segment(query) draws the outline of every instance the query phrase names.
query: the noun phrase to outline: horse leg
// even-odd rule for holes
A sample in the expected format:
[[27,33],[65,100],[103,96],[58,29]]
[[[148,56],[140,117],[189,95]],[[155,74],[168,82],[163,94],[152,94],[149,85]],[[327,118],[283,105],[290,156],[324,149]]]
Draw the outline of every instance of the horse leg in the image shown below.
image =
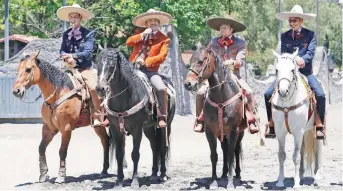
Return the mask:
[[[226,137],[228,140],[228,153],[227,151],[228,157],[228,161],[229,170],[228,179],[228,183],[227,188],[229,189],[234,188],[233,179],[233,170],[234,158],[236,145],[237,139],[237,129],[232,127],[229,136],[230,137]],[[238,125],[234,124],[230,125],[233,127],[238,127]]]
[[300,159],[300,150],[302,145],[303,137],[303,132],[302,134],[299,130],[297,133],[294,133],[294,148],[293,157],[293,161],[295,168],[294,184],[294,188],[299,187],[300,185],[299,167]]
[[304,164],[304,160],[305,144],[303,140],[300,152],[300,165],[299,172],[300,182],[301,182],[304,176],[305,170]]
[[125,143],[125,136],[124,134],[120,132],[119,127],[111,125],[109,131],[110,129],[111,139],[111,144],[115,146],[111,147],[114,149],[115,147],[115,152],[117,163],[117,177],[116,186],[118,187],[122,187],[124,178],[123,165],[125,151],[124,147]]
[[221,179],[226,179],[228,178],[228,174],[227,176],[229,170],[228,167],[228,142],[226,138],[224,138],[222,143],[221,141],[221,146],[223,154],[223,168],[222,172]]
[[[161,134],[160,135],[161,139],[158,139],[162,142],[158,143],[161,145],[161,157],[160,159],[161,163],[161,167],[160,172],[161,170],[160,179],[161,181],[165,181],[169,178],[168,177],[166,174],[167,171],[166,164],[169,158],[170,146],[169,138],[171,130],[170,124],[169,126],[168,124],[166,128],[161,128],[160,131]],[[168,142],[168,146],[167,144]],[[166,132],[167,131],[169,132]]]
[[236,163],[235,170],[236,177],[237,179],[241,179],[240,172],[241,174],[240,162],[242,150],[242,141],[244,134],[244,132],[243,132],[239,134],[236,145],[235,150],[235,159]]
[[152,173],[150,177],[150,181],[154,182],[158,180],[157,174],[159,170],[158,164],[159,156],[159,150],[157,142],[157,138],[155,134],[155,127],[153,126],[149,127],[145,127],[144,129],[144,133],[145,135],[149,140],[153,156]]
[[132,161],[133,159],[134,166],[132,178],[132,181],[131,186],[135,188],[137,188],[139,187],[138,176],[138,163],[140,158],[140,154],[139,152],[142,136],[142,129],[138,126],[136,126],[133,131],[132,133],[133,139],[133,149],[131,155]]
[[211,157],[212,169],[212,181],[210,185],[210,189],[217,189],[218,187],[217,179],[216,168],[217,163],[218,159],[218,155],[216,150],[217,146],[217,142],[216,138],[213,133],[210,127],[205,127],[206,137],[208,141],[211,152],[210,159]]
[[101,142],[103,147],[104,157],[103,164],[103,168],[100,176],[103,177],[107,175],[108,173],[107,171],[109,167],[109,137],[107,133],[105,128],[103,127],[97,127],[99,128],[94,128],[94,130],[101,140]]
[[[279,187],[284,187],[284,163],[286,158],[285,145],[286,133],[285,133],[281,135],[278,133],[276,134],[279,144],[279,150],[278,154],[279,162],[279,175],[278,180],[276,186]],[[281,125],[279,123],[278,125],[274,127],[277,127]]]
[[323,144],[322,140],[315,140],[314,143],[315,162],[315,167],[314,171],[315,175],[315,180],[321,180],[322,178],[322,176],[320,172],[321,172],[322,162],[322,144]]
[[46,149],[49,144],[52,140],[56,132],[52,132],[47,125],[47,124],[44,123],[42,129],[42,139],[39,146],[39,163],[40,173],[39,182],[45,182],[49,180],[48,171],[48,167],[46,161],[46,154],[45,156]]
[[60,161],[60,166],[58,176],[55,181],[57,183],[61,183],[65,182],[66,174],[66,161],[67,152],[71,136],[72,132],[70,131],[66,131],[62,133],[62,139],[61,146],[59,151]]

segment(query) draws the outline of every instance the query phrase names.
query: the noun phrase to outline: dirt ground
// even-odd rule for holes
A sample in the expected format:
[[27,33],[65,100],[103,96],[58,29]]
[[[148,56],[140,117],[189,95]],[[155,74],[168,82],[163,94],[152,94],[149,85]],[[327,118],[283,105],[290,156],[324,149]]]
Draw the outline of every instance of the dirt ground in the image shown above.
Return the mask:
[[[102,190],[113,189],[116,178],[115,171],[110,170],[110,176],[105,178],[99,178],[99,174],[102,168],[102,147],[99,139],[94,132],[92,128],[88,127],[74,130],[68,151],[67,162],[67,183],[61,184],[52,183],[58,174],[59,160],[59,149],[61,138],[59,133],[54,139],[47,149],[47,160],[49,168],[50,182],[44,183],[37,183],[39,176],[38,153],[38,146],[41,139],[41,124],[0,124],[0,190],[12,190],[16,189],[29,190]],[[147,138],[143,138],[140,151],[141,155],[139,165],[140,187],[133,189],[146,190],[191,190],[208,188],[211,171],[210,152],[205,134],[193,133],[192,128],[195,116],[176,116],[172,125],[172,146],[171,158],[168,173],[171,179],[164,183],[150,184],[148,178],[151,172],[152,156]],[[243,142],[244,153],[242,175],[242,179],[234,182],[236,189],[242,190],[249,189],[259,190],[270,189],[274,190],[279,169],[277,153],[278,149],[277,139],[266,139],[266,146],[262,147],[257,144],[257,136],[246,132]],[[322,172],[325,178],[315,183],[312,178],[306,178],[305,184],[300,189],[342,190],[342,103],[328,105],[328,145],[323,148],[323,165]],[[293,185],[294,166],[292,161],[293,143],[293,137],[288,134],[286,148],[287,157],[285,164],[285,185],[289,190]],[[128,136],[126,148],[128,168],[125,172],[126,183],[129,184],[132,171],[132,161],[130,157],[132,146],[132,139]],[[219,156],[217,174],[221,176],[222,162],[222,152],[218,144],[218,152]],[[266,121],[265,112],[261,109],[261,114],[262,125]],[[225,189],[226,182],[219,182],[220,189]],[[133,190],[131,187],[125,185],[124,190]]]

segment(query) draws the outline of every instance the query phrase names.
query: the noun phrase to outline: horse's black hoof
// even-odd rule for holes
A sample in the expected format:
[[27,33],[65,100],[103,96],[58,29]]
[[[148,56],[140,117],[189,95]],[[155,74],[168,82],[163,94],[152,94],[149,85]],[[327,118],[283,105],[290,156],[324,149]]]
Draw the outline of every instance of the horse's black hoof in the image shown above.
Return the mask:
[[150,176],[150,182],[154,182],[152,183],[157,182],[159,181],[159,177],[157,175],[154,175]]
[[220,179],[223,180],[227,180],[228,178],[229,177],[225,174],[226,175],[223,174]]
[[241,180],[241,176],[239,175],[234,176],[235,179]]

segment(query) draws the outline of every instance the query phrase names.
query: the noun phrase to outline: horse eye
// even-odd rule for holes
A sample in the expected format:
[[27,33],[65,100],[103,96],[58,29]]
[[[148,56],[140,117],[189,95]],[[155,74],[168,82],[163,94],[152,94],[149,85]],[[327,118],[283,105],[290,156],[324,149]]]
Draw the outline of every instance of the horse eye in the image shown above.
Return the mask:
[[198,63],[199,64],[201,65],[203,62],[204,61],[199,60]]
[[26,72],[29,73],[30,73],[32,68],[26,68]]

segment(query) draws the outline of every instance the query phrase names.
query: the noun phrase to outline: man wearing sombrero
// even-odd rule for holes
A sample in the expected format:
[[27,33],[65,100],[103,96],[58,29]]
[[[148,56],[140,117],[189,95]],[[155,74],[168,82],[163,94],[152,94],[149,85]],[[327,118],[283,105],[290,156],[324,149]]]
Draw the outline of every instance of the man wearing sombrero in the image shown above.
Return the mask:
[[93,127],[103,125],[100,121],[100,101],[98,96],[96,92],[97,80],[97,76],[95,72],[91,69],[92,63],[92,57],[94,38],[94,34],[88,29],[80,25],[83,19],[89,19],[94,15],[89,11],[81,7],[77,4],[75,4],[71,6],[65,6],[58,9],[56,13],[60,20],[69,21],[73,26],[63,33],[63,37],[60,52],[61,56],[65,62],[67,67],[74,68],[78,68],[89,90],[94,108],[95,111],[91,112],[94,119]]
[[[299,48],[299,52],[297,56],[295,62],[300,66],[299,72],[306,76],[310,87],[314,91],[317,102],[317,110],[319,114],[320,120],[316,120],[316,135],[317,139],[323,139],[324,135],[323,130],[324,130],[325,110],[325,102],[326,100],[325,95],[321,87],[319,82],[313,74],[312,67],[312,61],[315,53],[316,45],[316,40],[315,33],[312,31],[303,27],[302,26],[303,20],[309,20],[314,19],[317,15],[310,13],[304,13],[302,7],[298,5],[295,5],[290,12],[284,12],[276,14],[276,18],[280,20],[288,20],[291,29],[281,34],[281,53],[288,53],[292,54],[296,48]],[[269,131],[266,135],[267,138],[275,138],[274,124],[271,117],[271,105],[269,101],[274,91],[276,84],[275,80],[265,93],[265,101],[267,113],[268,120],[267,129],[269,126]]]
[[[243,80],[240,76],[240,69],[245,63],[246,45],[245,41],[233,35],[234,33],[243,31],[247,28],[243,24],[237,21],[233,18],[229,16],[225,17],[218,17],[212,18],[207,21],[207,25],[211,28],[217,31],[220,31],[220,37],[213,38],[208,45],[207,48],[215,51],[221,58],[224,62],[225,65],[234,67],[234,73],[238,78],[239,85],[246,90],[248,102],[245,108],[246,109],[245,113],[248,121],[249,127],[249,131],[253,134],[259,132],[256,122],[256,103],[250,88],[248,86]],[[198,91],[196,99],[196,125],[193,131],[199,132],[203,132],[204,130],[203,114],[202,112],[204,104],[206,91]],[[208,87],[208,83],[201,85],[206,86],[206,90]],[[204,87],[200,88],[204,90]]]
[[129,61],[138,63],[140,66],[140,70],[147,75],[153,86],[157,91],[157,95],[159,103],[159,108],[157,112],[158,118],[158,126],[162,128],[166,127],[167,101],[167,90],[165,85],[161,77],[158,73],[159,66],[164,62],[167,56],[169,49],[170,39],[158,30],[160,25],[164,25],[170,23],[172,19],[171,15],[165,12],[164,12],[151,9],[135,17],[133,21],[133,24],[138,27],[142,27],[147,28],[141,33],[139,33],[132,36],[125,42],[128,47],[133,47],[133,51],[130,56]]

